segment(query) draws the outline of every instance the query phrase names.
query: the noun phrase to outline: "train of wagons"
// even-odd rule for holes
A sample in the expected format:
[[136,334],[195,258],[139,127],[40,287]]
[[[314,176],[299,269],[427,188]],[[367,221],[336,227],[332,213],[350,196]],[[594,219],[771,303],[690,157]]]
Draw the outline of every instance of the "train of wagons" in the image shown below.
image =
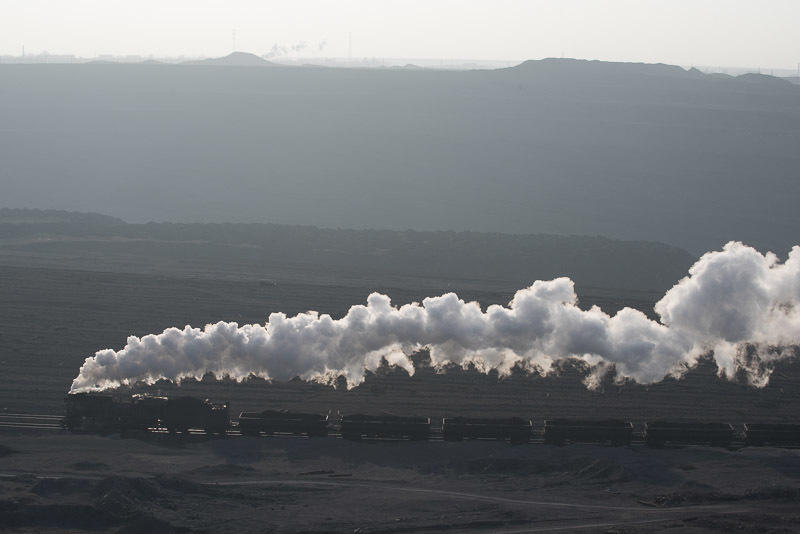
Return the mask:
[[[65,399],[66,411],[62,424],[69,431],[99,433],[163,430],[173,434],[201,431],[209,435],[225,436],[232,429],[245,436],[289,434],[317,437],[326,437],[331,429],[337,429],[342,438],[354,441],[365,439],[400,439],[425,442],[433,436],[431,418],[413,416],[350,414],[331,420],[328,415],[272,410],[242,412],[234,424],[227,403],[216,403],[190,396],[172,397],[134,395],[127,401],[119,401],[108,395],[89,393],[68,394]],[[646,422],[641,436],[647,445],[654,447],[669,445],[703,445],[731,447],[734,441],[743,439],[745,446],[800,446],[800,424],[745,424],[743,433],[737,433],[731,424],[690,421],[659,421]],[[552,419],[544,421],[543,440],[545,444],[594,443],[617,446],[630,445],[634,438],[634,427],[631,422],[613,419],[600,420]],[[441,421],[441,438],[445,441],[461,441],[465,439],[489,439],[509,441],[512,445],[529,443],[534,435],[532,420],[520,417],[482,418],[459,417],[444,417]]]

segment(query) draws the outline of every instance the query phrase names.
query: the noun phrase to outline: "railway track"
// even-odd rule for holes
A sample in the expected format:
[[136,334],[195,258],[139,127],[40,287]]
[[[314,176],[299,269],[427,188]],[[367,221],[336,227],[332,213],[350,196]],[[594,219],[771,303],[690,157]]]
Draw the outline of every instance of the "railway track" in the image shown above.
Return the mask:
[[35,431],[61,431],[63,428],[61,424],[62,419],[62,415],[36,414],[0,413],[0,430],[30,430]]

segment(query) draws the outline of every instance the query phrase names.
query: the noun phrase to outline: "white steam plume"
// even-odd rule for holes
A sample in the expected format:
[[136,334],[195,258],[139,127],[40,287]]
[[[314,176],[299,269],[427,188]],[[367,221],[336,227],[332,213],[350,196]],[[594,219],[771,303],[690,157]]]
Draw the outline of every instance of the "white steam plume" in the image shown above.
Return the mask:
[[517,292],[508,306],[491,305],[484,312],[476,302],[464,302],[452,293],[399,307],[392,306],[389,297],[373,292],[365,305],[354,305],[341,320],[311,312],[289,318],[282,313],[272,313],[264,326],[220,322],[203,328],[169,328],[160,334],[129,338],[122,350],[103,349],[85,361],[72,385],[72,392],[104,389],[142,381],[150,383],[163,378],[176,381],[190,377],[199,378],[208,373],[242,379],[252,374],[270,379],[329,379],[343,374],[352,386],[363,380],[365,369],[376,369],[382,357],[413,372],[407,353],[427,345],[434,365],[475,363],[480,369],[507,372],[516,364],[548,370],[555,361],[570,358],[583,359],[601,372],[614,366],[618,377],[649,383],[680,374],[711,350],[722,373],[728,376],[743,370],[754,385],[765,385],[769,374],[742,363],[741,352],[747,343],[767,363],[792,352],[783,348],[800,342],[800,246],[794,247],[783,265],[773,253],[763,254],[738,242],[730,242],[719,252],[706,253],[654,307],[662,322],[650,320],[641,312],[627,307],[611,317],[596,307],[583,311],[578,306],[573,282],[568,277],[538,282]]

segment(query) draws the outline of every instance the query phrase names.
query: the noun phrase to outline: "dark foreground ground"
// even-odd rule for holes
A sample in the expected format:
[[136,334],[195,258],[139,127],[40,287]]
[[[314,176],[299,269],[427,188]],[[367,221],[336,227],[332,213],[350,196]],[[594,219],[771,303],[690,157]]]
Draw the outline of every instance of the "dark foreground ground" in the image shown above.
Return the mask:
[[542,445],[512,446],[496,442],[377,442],[353,443],[337,439],[269,438],[235,438],[195,441],[166,438],[160,441],[17,431],[0,433],[0,530],[30,532],[68,532],[82,530],[98,532],[333,532],[362,533],[437,532],[531,532],[554,531],[597,532],[795,532],[800,516],[800,451],[764,448],[733,451],[697,447],[655,450],[637,446],[616,448],[580,445],[556,447]]

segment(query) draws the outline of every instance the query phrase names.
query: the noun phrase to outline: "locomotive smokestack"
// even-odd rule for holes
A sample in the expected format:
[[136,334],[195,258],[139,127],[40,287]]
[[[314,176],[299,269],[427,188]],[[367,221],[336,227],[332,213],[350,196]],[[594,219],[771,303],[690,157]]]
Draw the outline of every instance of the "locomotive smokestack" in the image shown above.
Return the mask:
[[366,304],[353,306],[341,320],[311,312],[291,317],[273,312],[265,325],[240,325],[222,322],[201,328],[169,328],[160,334],[129,338],[122,350],[103,349],[85,361],[72,385],[72,392],[99,390],[140,381],[151,383],[163,378],[177,381],[210,373],[243,379],[251,374],[282,381],[297,376],[307,379],[328,380],[343,374],[351,386],[363,380],[365,370],[377,368],[382,357],[413,372],[413,367],[406,355],[423,346],[430,347],[433,365],[476,363],[480,369],[507,372],[516,364],[548,370],[555,361],[574,357],[592,364],[598,375],[613,366],[619,377],[649,383],[682,373],[711,350],[722,374],[729,376],[743,370],[754,385],[765,386],[769,376],[762,366],[745,365],[739,356],[747,343],[765,363],[794,353],[783,348],[800,342],[800,247],[794,247],[784,264],[772,252],[765,255],[738,242],[728,243],[721,251],[704,254],[690,270],[654,307],[662,321],[652,321],[639,311],[627,307],[611,317],[595,306],[589,310],[579,309],[573,283],[568,277],[538,282],[518,292],[507,306],[491,305],[484,312],[476,302],[465,302],[453,293],[427,298],[423,302],[394,307],[386,295],[371,293]]

